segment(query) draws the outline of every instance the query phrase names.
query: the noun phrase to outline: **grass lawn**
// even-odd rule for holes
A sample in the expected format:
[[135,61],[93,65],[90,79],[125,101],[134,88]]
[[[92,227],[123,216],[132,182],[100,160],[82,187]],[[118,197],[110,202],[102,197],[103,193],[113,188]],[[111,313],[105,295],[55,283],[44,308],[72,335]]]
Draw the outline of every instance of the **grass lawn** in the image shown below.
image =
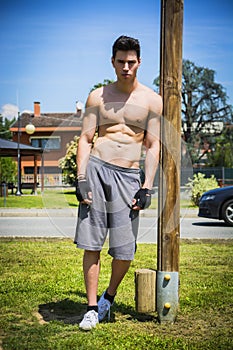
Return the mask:
[[[1,308],[1,345],[3,350],[71,350],[84,349],[88,350],[117,349],[123,350],[139,349],[143,350],[152,349],[185,349],[190,350],[194,349],[229,350],[233,348],[232,320],[233,274],[233,240],[217,241],[182,241],[180,252],[180,305],[177,320],[174,324],[158,324],[156,313],[142,314],[135,312],[134,271],[139,268],[156,268],[156,245],[139,244],[137,253],[129,271],[120,287],[112,311],[110,323],[103,322],[90,332],[81,331],[78,326],[86,307],[86,302],[82,271],[82,252],[75,247],[71,240],[43,239],[0,239],[1,259],[1,282],[0,286],[1,296],[0,302]],[[99,296],[108,284],[111,260],[105,247],[102,253],[101,275],[99,285]]]
[[[63,188],[59,189],[46,189],[43,194],[39,190],[37,195],[31,195],[29,190],[24,190],[22,196],[17,196],[9,194],[6,200],[6,208],[24,208],[28,209],[33,208],[62,208],[77,207],[78,203],[75,194],[74,189],[70,188]],[[4,207],[4,198],[0,196],[0,207]]]
[[[22,196],[17,196],[9,194],[6,200],[6,208],[28,208],[26,209],[33,208],[62,208],[77,207],[78,203],[76,198],[74,188],[62,188],[60,189],[46,189],[42,195],[39,190],[37,195],[30,195],[31,190],[24,190]],[[182,209],[183,208],[192,207],[190,200],[186,199],[181,199],[180,205]],[[157,208],[157,198],[152,198],[152,202],[150,208],[153,209]],[[4,198],[0,196],[0,207],[4,207]]]

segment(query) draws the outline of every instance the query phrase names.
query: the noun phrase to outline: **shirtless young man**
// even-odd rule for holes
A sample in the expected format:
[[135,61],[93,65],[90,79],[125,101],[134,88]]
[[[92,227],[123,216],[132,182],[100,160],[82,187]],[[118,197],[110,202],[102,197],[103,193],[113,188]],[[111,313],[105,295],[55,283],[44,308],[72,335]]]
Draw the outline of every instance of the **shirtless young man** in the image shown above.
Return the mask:
[[[86,331],[94,327],[108,315],[119,285],[127,272],[134,257],[138,228],[139,210],[147,208],[150,204],[153,182],[159,159],[159,150],[160,118],[162,111],[162,98],[152,90],[138,82],[136,75],[141,62],[140,55],[140,46],[137,39],[121,36],[113,43],[112,62],[117,78],[116,82],[92,91],[87,100],[82,132],[79,141],[77,156],[77,184],[76,195],[80,202],[75,242],[79,248],[84,249],[83,268],[88,304],[87,312],[79,326]],[[100,269],[100,253],[105,240],[109,232],[109,253],[112,257],[112,270],[109,285],[97,303],[98,280]],[[143,144],[146,150],[145,167],[145,181],[141,185],[139,166],[141,151]],[[92,143],[97,129],[99,134],[93,144]]]

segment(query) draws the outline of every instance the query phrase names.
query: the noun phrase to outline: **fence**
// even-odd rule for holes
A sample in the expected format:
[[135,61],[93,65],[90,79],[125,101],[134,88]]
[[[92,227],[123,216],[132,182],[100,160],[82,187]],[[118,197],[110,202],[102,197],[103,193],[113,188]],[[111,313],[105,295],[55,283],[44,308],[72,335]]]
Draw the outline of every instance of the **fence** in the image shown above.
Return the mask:
[[[233,185],[233,168],[218,167],[214,168],[195,168],[189,167],[191,168],[185,167],[187,168],[181,168],[180,180],[181,186],[186,186],[188,182],[192,179],[194,174],[201,173],[205,174],[207,176],[205,177],[210,177],[214,175],[218,182],[220,186]],[[154,183],[154,186],[158,186],[159,177],[157,172]]]
[[214,175],[217,180],[218,181],[220,186],[231,185],[233,185],[233,168],[217,167],[219,168],[195,168],[193,169],[193,173],[195,174],[199,172],[205,174],[206,176],[207,177],[211,177],[209,176]]
[[[185,186],[189,181],[189,179],[192,179],[194,174],[198,173],[202,173],[206,175],[206,177],[211,177],[213,174],[218,181],[220,186],[229,185],[233,185],[233,168],[217,167],[219,168],[181,168],[181,186]],[[44,174],[44,187],[60,187],[65,185],[62,174]],[[32,174],[22,175],[22,182],[29,183],[33,182],[34,178]],[[154,183],[154,186],[158,186],[158,181],[159,177],[157,172]],[[37,181],[41,186],[41,176],[39,173],[37,177]]]
[[[65,185],[63,181],[63,179],[62,174],[44,174],[44,186],[47,187],[61,187]],[[34,181],[34,175],[30,174],[26,174],[28,175],[22,175],[22,182],[25,183],[33,183]],[[40,187],[41,185],[41,176],[39,173],[37,176],[37,181],[39,184]]]

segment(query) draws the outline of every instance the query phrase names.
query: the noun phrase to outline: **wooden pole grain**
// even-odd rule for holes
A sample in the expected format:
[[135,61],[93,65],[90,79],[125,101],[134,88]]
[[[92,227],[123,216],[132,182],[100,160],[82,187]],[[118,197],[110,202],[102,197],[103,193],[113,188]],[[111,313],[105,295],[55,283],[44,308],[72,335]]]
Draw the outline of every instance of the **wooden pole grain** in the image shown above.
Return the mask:
[[[157,258],[157,271],[179,272],[179,250],[180,228],[180,165],[181,143],[181,96],[182,74],[182,42],[183,20],[183,0],[161,0],[161,26],[160,71],[160,90],[163,100],[163,115],[161,125],[161,140],[160,163],[159,190],[159,206]],[[173,312],[167,312],[166,317],[160,316],[161,320],[165,319],[170,321],[169,316]],[[166,288],[164,290],[156,292],[161,294],[166,293]],[[174,320],[174,311],[171,317]]]

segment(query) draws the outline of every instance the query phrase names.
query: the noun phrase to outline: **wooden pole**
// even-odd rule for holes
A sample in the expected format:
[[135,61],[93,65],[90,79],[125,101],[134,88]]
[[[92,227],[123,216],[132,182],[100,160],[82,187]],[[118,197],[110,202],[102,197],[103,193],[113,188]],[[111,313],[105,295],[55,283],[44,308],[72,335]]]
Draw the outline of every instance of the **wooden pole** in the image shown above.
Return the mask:
[[183,20],[183,0],[161,0],[161,37],[160,60],[160,90],[163,100],[163,115],[161,129],[161,144],[160,165],[159,188],[159,209],[158,232],[157,277],[157,310],[160,321],[168,321],[172,322],[175,320],[178,307],[178,282],[179,260],[180,214],[180,159],[181,137],[181,96],[182,74],[182,42]]

